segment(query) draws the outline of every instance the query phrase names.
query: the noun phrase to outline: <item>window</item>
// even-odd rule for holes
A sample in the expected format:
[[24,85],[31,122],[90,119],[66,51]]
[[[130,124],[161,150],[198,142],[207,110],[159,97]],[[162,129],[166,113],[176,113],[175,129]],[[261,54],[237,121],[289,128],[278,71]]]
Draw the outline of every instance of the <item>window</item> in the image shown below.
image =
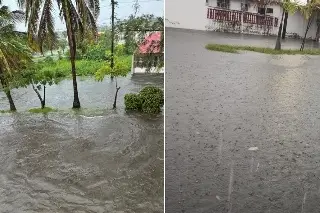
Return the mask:
[[265,8],[262,8],[258,7],[258,13],[262,15],[266,14],[265,13]]
[[273,8],[267,8],[267,12],[265,13],[272,13],[273,15]]
[[248,4],[244,3],[241,3],[241,9],[242,11],[246,11],[247,13],[248,9]]
[[217,7],[228,9],[229,9],[230,5],[230,0],[217,0]]
[[258,11],[258,13],[262,15],[265,15],[265,10],[266,12],[266,14],[273,14],[273,8],[266,8],[266,11],[265,8],[260,8],[259,6]]

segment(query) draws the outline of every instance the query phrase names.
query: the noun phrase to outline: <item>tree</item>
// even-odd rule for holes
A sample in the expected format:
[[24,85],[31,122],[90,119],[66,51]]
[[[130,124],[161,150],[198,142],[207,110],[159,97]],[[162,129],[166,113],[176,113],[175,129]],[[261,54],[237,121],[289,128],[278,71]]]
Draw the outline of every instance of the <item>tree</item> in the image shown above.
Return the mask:
[[53,11],[54,13],[53,2],[57,3],[61,19],[63,19],[66,25],[70,56],[74,95],[73,108],[80,108],[80,103],[76,76],[76,68],[75,64],[77,49],[76,40],[76,36],[84,37],[88,32],[88,30],[92,31],[93,35],[97,35],[97,29],[96,20],[99,14],[100,10],[99,0],[89,0],[85,1],[81,0],[36,0],[30,1],[24,0],[20,0],[20,5],[26,8],[26,20],[28,23],[28,34],[30,43],[34,42],[34,38],[36,34],[36,42],[42,47],[47,38],[54,36],[54,26]]
[[9,101],[10,106],[10,110],[16,111],[15,105],[11,95],[10,86],[10,81],[16,72],[23,68],[27,63],[31,62],[31,51],[24,42],[23,38],[19,32],[15,31],[15,24],[18,22],[23,20],[23,12],[19,11],[10,11],[8,7],[2,6],[0,9],[0,81],[3,89]]
[[307,25],[304,36],[303,40],[301,44],[300,51],[303,51],[306,39],[307,34],[314,18],[316,14],[319,9],[320,4],[319,0],[310,0],[306,5],[301,7],[300,9],[304,15],[307,20],[308,20]]
[[[36,63],[34,63],[29,66],[27,66],[25,70],[15,77],[16,81],[16,87],[26,87],[30,85],[31,85],[33,89],[40,101],[41,106],[42,110],[46,105],[46,86],[50,86],[54,84],[58,84],[63,78],[64,76],[56,70],[46,69],[47,66],[51,64],[56,63],[49,57],[44,60],[44,61]],[[40,93],[42,89],[43,93],[43,97]]]
[[[117,79],[119,77],[125,77],[130,71],[130,63],[126,63],[128,62],[122,57],[117,56],[117,54],[115,54],[114,59],[114,65],[115,66],[111,67],[111,61],[109,61],[101,68],[95,73],[95,77],[97,81],[102,81],[106,75],[113,76],[115,79],[115,86],[116,90],[115,95],[113,106],[113,109],[117,108],[116,107],[118,92],[119,91],[121,87],[118,86]],[[111,52],[109,51],[107,51],[107,57],[110,58]]]
[[284,16],[285,10],[283,10],[282,13],[282,15],[278,31],[277,39],[276,41],[275,50],[281,50],[281,40],[282,24]]
[[295,13],[298,9],[299,11],[300,6],[297,2],[285,1],[284,0],[281,4],[282,8],[282,16],[280,21],[280,25],[279,25],[277,38],[275,48],[275,50],[281,50],[281,37],[283,22],[284,16],[286,11],[287,12],[290,14],[291,14]]
[[58,43],[60,48],[61,48],[61,49],[63,53],[63,55],[66,48],[67,48],[68,42],[64,39],[60,39]]
[[282,39],[285,39],[286,35],[286,30],[287,26],[288,18],[289,13],[287,12],[285,12],[284,17],[284,21],[282,35]]

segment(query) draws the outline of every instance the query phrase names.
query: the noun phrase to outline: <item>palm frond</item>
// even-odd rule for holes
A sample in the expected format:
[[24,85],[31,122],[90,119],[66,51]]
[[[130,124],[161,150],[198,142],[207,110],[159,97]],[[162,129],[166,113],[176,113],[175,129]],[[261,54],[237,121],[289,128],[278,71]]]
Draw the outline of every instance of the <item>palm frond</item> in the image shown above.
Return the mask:
[[20,11],[15,11],[11,12],[7,7],[4,6],[0,8],[0,64],[1,68],[0,73],[2,75],[6,75],[11,73],[15,71],[20,71],[24,64],[31,61],[31,54],[30,50],[26,44],[23,39],[23,35],[19,32],[15,31],[15,24],[17,21],[21,21],[21,15],[24,14]]
[[48,41],[53,41],[57,40],[57,37],[55,33],[54,19],[53,16],[53,5],[52,0],[45,0],[42,11],[41,18],[39,24],[37,36],[40,49],[41,52],[43,52],[43,42],[47,40]]

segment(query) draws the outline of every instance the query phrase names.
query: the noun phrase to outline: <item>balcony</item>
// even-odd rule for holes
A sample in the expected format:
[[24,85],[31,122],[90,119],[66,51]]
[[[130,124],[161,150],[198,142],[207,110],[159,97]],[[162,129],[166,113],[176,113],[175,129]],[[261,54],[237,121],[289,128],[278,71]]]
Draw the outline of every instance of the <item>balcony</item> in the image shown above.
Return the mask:
[[[278,18],[272,16],[266,15],[266,16],[255,13],[244,12],[236,10],[230,10],[217,8],[209,7],[207,9],[207,18],[216,21],[220,22],[224,21],[225,22],[229,22],[238,23],[239,25],[243,23],[248,24],[253,24],[263,26],[273,27],[271,26],[277,27],[278,25]],[[243,17],[243,22],[242,20]]]

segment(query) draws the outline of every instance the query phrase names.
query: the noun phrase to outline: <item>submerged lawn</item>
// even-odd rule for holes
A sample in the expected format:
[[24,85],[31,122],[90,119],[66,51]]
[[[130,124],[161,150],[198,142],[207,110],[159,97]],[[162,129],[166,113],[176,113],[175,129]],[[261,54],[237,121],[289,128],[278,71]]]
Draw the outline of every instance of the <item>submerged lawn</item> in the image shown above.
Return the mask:
[[216,51],[232,53],[239,53],[239,51],[250,51],[268,54],[279,55],[283,54],[288,55],[320,55],[320,49],[306,49],[302,51],[301,51],[297,49],[289,49],[275,50],[272,48],[259,47],[247,46],[236,45],[218,44],[208,44],[204,47],[209,50]]
[[58,110],[49,107],[45,107],[43,108],[35,108],[29,109],[29,112],[34,113],[46,113],[44,114],[51,112],[57,111]]

